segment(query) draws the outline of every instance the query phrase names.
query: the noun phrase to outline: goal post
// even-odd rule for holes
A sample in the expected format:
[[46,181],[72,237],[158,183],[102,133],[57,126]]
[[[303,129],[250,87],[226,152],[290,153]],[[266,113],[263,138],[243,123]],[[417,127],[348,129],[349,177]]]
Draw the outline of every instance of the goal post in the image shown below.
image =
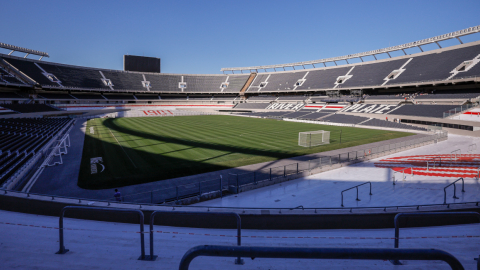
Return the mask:
[[308,147],[316,146],[330,143],[330,131],[318,130],[320,131],[315,131],[299,132],[299,139],[298,144],[299,146]]

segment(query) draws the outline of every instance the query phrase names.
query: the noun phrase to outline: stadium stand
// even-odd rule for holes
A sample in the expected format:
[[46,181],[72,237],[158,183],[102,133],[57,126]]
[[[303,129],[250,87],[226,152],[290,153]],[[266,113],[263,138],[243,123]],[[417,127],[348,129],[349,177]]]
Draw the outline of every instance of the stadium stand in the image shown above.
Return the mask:
[[247,92],[256,92],[260,90],[260,87],[262,83],[266,82],[269,76],[268,74],[257,74],[255,78],[248,89],[247,88]]
[[335,115],[328,116],[324,118],[322,118],[322,121],[329,122],[337,123],[352,124],[358,124],[365,121],[369,119],[369,118],[351,115],[337,114],[333,114]]
[[[480,51],[480,45],[476,45],[462,48],[444,51],[439,53],[433,52],[421,56],[413,57],[413,60],[405,66],[405,71],[395,79],[390,80],[387,85],[420,81],[445,80],[452,74],[450,72],[463,62],[472,59],[478,55]],[[461,77],[463,75],[457,75],[457,77]]]
[[285,95],[287,96],[281,96],[277,98],[277,101],[282,101],[287,100],[285,101],[298,100],[303,101],[309,98],[308,96],[299,95],[295,96],[291,96]]
[[28,99],[26,98],[21,96],[14,92],[0,92],[0,99]]
[[136,94],[135,96],[137,100],[158,100],[159,98],[159,96],[157,95],[146,95]]
[[449,110],[453,109],[457,107],[456,105],[404,105],[392,111],[391,114],[396,115],[421,116],[419,117],[434,117],[439,118],[443,117],[443,113]]
[[422,131],[427,131],[427,129],[419,127],[404,124],[395,122],[382,120],[378,119],[371,119],[367,121],[362,123],[361,125],[368,126],[373,126],[385,128],[389,128],[406,129]]
[[0,83],[4,82],[6,83],[21,84],[25,84],[19,80],[13,75],[12,75],[4,69],[1,66],[0,68]]
[[269,104],[270,103],[239,103],[233,108],[236,109],[266,109]]
[[428,99],[432,100],[437,99],[475,99],[479,97],[480,93],[451,93],[447,94],[431,94],[417,95],[413,97],[414,100],[423,99]]
[[77,99],[86,99],[101,100],[105,100],[105,98],[100,94],[92,94],[94,93],[88,94],[78,94],[74,93],[76,94],[70,94]]
[[281,73],[275,74],[277,73],[271,74],[271,75],[268,80],[268,84],[259,91],[288,91],[293,90],[296,86],[297,81],[301,79],[305,76],[306,72],[302,71],[304,72],[295,72]]
[[129,95],[113,94],[105,94],[103,95],[106,99],[111,100],[136,100],[134,96],[133,95]]
[[46,104],[2,104],[1,106],[8,109],[21,113],[42,112],[56,111],[60,111],[60,109],[54,107]]
[[76,98],[72,96],[67,93],[39,93],[38,96],[42,98],[55,100],[68,99],[76,99]]
[[298,118],[303,116],[307,116],[315,111],[309,110],[305,110],[303,109],[296,112],[289,113],[285,115],[282,116],[285,118]]
[[314,112],[312,113],[298,117],[299,119],[312,120],[318,119],[326,116],[332,114],[328,112]]
[[367,63],[369,64],[356,65],[354,69],[348,74],[353,76],[340,85],[343,87],[368,86],[370,85],[382,85],[385,81],[384,79],[394,70],[398,69],[409,60],[407,59],[399,59],[401,60],[396,60],[381,62],[374,64]]
[[348,73],[350,67],[339,67],[337,68],[329,68],[317,70],[310,71],[306,77],[306,81],[300,86],[295,89],[297,90],[323,89],[330,89],[335,87],[335,83],[337,78],[344,75]]
[[[46,118],[18,118],[14,119],[4,119],[0,120],[0,186],[4,183],[19,169],[41,149],[63,128],[67,125],[72,123],[73,120],[64,118],[60,119],[54,118],[44,119]],[[31,104],[26,104],[30,106]]]
[[142,75],[137,73],[124,72],[118,71],[102,71],[102,72],[106,78],[111,80],[113,85],[113,88],[117,90],[126,90],[143,89],[142,81],[144,81]]
[[238,93],[245,84],[248,79],[249,75],[236,75],[234,76],[229,76],[228,79],[228,87],[223,90],[222,92],[231,93]]
[[274,96],[252,96],[248,98],[248,101],[254,101],[258,100],[265,101],[272,101],[278,98]]

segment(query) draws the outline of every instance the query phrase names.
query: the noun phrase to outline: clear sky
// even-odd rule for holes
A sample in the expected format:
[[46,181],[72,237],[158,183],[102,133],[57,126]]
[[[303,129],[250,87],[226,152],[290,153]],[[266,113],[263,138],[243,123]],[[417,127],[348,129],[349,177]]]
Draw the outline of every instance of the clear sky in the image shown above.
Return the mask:
[[[81,1],[5,0],[0,5],[0,42],[47,52],[52,56],[47,61],[76,65],[123,70],[123,54],[129,54],[162,58],[162,73],[215,74],[221,73],[219,68],[288,63],[332,57],[372,50],[414,41],[474,26],[480,25],[480,0],[464,0],[398,1],[378,0],[325,1],[321,0],[306,1],[218,0],[166,1],[117,1],[85,0]],[[464,41],[479,40],[479,37],[466,37]]]

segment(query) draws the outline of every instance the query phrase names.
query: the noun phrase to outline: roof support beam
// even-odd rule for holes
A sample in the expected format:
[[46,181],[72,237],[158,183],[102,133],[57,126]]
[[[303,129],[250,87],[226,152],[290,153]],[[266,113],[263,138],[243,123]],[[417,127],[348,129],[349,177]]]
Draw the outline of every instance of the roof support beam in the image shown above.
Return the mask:
[[420,45],[416,47],[418,47],[423,53],[425,51],[422,49]]
[[364,61],[362,57],[358,57],[360,58],[363,63]]
[[391,58],[392,58],[389,52],[387,52],[388,56]]
[[402,51],[403,51],[406,56],[407,54],[403,48]]
[[435,43],[439,46],[437,47],[442,48],[438,42],[436,40]]
[[459,38],[461,37],[456,37],[459,41],[462,45],[463,43],[463,41]]

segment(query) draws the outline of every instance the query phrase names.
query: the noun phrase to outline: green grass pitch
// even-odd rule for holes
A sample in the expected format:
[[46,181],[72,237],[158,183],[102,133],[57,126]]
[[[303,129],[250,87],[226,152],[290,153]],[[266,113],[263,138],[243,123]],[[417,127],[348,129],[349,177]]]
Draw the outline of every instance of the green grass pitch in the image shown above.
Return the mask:
[[[152,117],[105,119],[88,120],[78,185],[83,188],[92,189],[99,189],[125,186],[197,174],[302,155],[326,151],[412,135],[411,133],[312,124],[232,116],[211,115],[213,116],[204,116]],[[330,144],[308,148],[298,146],[298,132],[326,130],[331,131]],[[97,174],[91,174],[90,158],[99,157],[103,158],[104,172],[99,165]],[[342,132],[340,144],[340,129]]]

